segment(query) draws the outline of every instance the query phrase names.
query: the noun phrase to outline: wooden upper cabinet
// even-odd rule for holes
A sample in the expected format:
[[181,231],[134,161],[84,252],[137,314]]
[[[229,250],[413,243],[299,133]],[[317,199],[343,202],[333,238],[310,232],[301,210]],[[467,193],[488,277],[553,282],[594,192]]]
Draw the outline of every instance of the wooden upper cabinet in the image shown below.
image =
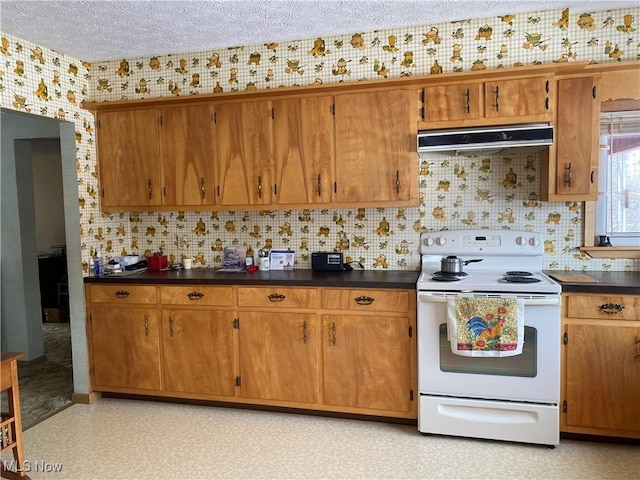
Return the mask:
[[508,117],[524,117],[534,115],[543,115],[552,112],[551,90],[552,86],[551,77],[541,76],[529,78],[508,80],[499,80],[484,83],[485,97],[485,117],[489,118]]
[[417,133],[417,93],[412,90],[387,90],[335,96],[336,166],[336,202],[340,204],[365,205],[369,202],[376,202],[380,204],[413,205],[417,204],[418,194],[417,158],[415,145]]
[[580,201],[597,200],[598,165],[599,157],[599,123],[600,109],[598,91],[599,76],[586,76],[557,80],[557,97],[554,145],[541,153],[541,199],[547,201],[574,200]]
[[160,150],[162,162],[162,172],[163,178],[162,205],[195,207],[215,204],[215,190],[216,191],[212,132],[213,128],[211,105],[206,104],[193,106],[166,108],[159,110],[160,120]]
[[136,109],[138,110],[102,111],[97,114],[98,139],[97,146],[99,172],[100,176],[101,204],[104,209],[112,209],[119,207],[146,207],[161,206],[161,171],[158,163],[159,155],[159,146],[158,115],[156,109]]
[[529,78],[505,79],[490,81],[479,81],[428,86],[423,89],[423,99],[422,128],[454,128],[462,126],[477,126],[515,123],[552,121],[552,76],[537,76]]
[[273,128],[276,171],[274,189],[274,202],[280,205],[329,203],[332,199],[332,186],[334,175],[334,127],[332,111],[333,101],[332,96],[321,96],[278,100],[273,102],[274,118]]
[[556,168],[555,185],[557,194],[564,195],[578,195],[581,200],[597,200],[597,179],[599,147],[599,103],[596,97],[596,85],[597,79],[591,77],[563,79],[558,81],[558,99],[556,129],[556,158],[555,162]]
[[435,122],[455,120],[465,120],[478,119],[482,114],[480,107],[480,103],[482,91],[482,83],[467,83],[469,84],[451,85],[437,85],[424,88],[424,105],[423,120],[429,122]]
[[231,206],[268,205],[272,203],[273,168],[272,145],[272,110],[268,101],[225,103],[215,105],[215,133],[217,180],[218,205]]

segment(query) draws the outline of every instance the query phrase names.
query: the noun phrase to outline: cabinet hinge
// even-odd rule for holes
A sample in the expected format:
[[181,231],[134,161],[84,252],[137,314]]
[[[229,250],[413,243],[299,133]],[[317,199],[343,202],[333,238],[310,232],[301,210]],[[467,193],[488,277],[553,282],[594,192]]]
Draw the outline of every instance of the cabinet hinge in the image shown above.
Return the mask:
[[212,116],[212,119],[214,124],[217,123],[217,112],[214,112]]
[[566,400],[564,400],[562,406],[562,412],[565,413],[567,412],[567,404]]
[[337,182],[334,182],[334,193],[337,193]]
[[239,322],[239,318],[237,318],[233,320],[233,329],[239,330],[240,327]]
[[275,111],[273,107],[271,110],[271,113],[272,119],[275,119]]
[[90,375],[95,377],[95,366],[91,367],[90,371]]
[[335,115],[335,103],[333,103],[332,106],[332,115],[336,116]]
[[568,334],[566,331],[563,335],[563,344],[566,345],[568,344]]
[[236,376],[235,379],[235,386],[240,387],[241,385],[241,378],[240,376]]
[[412,338],[412,326],[409,326],[408,333],[409,333],[409,337]]
[[410,401],[413,401],[414,399],[414,392],[412,388],[410,391],[410,396],[409,394]]
[[90,313],[89,316],[89,323],[93,324],[92,323],[92,313]]
[[159,123],[162,128],[163,125],[163,118],[162,114],[159,118]]

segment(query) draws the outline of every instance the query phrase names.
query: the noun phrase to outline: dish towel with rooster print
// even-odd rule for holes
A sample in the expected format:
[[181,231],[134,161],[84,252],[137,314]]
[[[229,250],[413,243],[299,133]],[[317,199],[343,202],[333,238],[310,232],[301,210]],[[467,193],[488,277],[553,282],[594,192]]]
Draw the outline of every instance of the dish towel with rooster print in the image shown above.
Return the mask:
[[448,300],[448,335],[452,351],[456,355],[475,357],[503,357],[519,355],[522,351],[524,340],[524,300],[513,298],[496,298],[465,296],[459,296]]

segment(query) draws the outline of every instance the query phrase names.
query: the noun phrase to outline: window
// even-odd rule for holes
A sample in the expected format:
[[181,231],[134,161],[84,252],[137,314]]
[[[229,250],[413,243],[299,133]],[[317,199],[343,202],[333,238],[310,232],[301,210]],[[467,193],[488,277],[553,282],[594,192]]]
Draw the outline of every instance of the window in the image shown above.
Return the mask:
[[606,246],[610,243],[615,246],[640,246],[640,110],[604,113],[601,117],[599,196],[596,206],[596,246]]

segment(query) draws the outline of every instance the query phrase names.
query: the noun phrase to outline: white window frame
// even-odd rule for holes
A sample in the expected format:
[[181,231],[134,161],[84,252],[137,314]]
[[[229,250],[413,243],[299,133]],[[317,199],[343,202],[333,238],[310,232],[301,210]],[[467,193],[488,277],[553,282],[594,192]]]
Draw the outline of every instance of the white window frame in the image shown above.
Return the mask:
[[[613,246],[640,246],[640,231],[617,233],[609,232],[607,226],[607,220],[610,213],[609,205],[610,197],[609,193],[611,184],[609,175],[610,161],[609,145],[613,136],[622,136],[626,134],[640,135],[640,109],[635,111],[609,112],[601,114],[601,128],[599,181],[598,183],[600,192],[595,207],[595,245],[600,246],[600,236],[607,237]],[[630,193],[640,195],[639,191]]]

